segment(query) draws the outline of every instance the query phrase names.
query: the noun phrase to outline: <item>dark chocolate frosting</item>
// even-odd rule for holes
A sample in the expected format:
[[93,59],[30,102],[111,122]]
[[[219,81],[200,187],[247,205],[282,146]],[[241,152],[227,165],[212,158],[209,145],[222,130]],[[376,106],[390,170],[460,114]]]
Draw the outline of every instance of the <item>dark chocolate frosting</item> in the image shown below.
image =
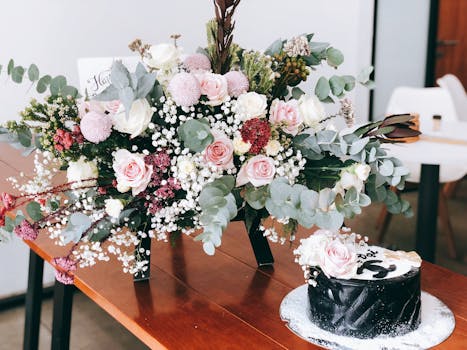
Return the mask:
[[322,328],[336,334],[361,338],[372,338],[382,334],[395,336],[407,333],[417,328],[420,323],[420,268],[413,267],[409,272],[394,278],[367,280],[352,279],[348,280],[333,278],[328,278],[320,269],[311,269],[318,272],[316,279],[317,286],[309,285],[308,292],[310,303],[310,317],[313,322]]

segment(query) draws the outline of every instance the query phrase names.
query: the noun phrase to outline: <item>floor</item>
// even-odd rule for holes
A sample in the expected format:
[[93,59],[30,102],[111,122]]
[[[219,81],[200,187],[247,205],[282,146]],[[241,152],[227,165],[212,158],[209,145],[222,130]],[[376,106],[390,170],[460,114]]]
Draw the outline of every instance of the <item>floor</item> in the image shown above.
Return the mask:
[[[147,349],[147,347],[102,310],[81,293],[76,293],[74,300],[74,304],[70,345],[71,350],[130,349],[134,350]],[[467,180],[464,180],[457,189],[455,196],[449,200],[449,210],[456,238],[458,258],[454,260],[447,255],[445,238],[441,229],[437,244],[437,263],[447,268],[467,276],[467,227],[465,217],[467,205]],[[0,350],[14,350],[22,348],[22,335],[24,320],[24,307],[11,308],[0,312]],[[407,219],[396,215],[392,220],[385,239],[385,244],[402,250],[411,250],[414,246],[415,217]],[[381,208],[377,203],[365,209],[363,214],[345,223],[356,232],[366,233],[370,238],[375,239],[377,234],[375,227],[375,221]],[[50,349],[51,331],[52,299],[44,301],[41,324],[39,349]],[[415,210],[417,202],[416,191],[402,195],[410,202]]]

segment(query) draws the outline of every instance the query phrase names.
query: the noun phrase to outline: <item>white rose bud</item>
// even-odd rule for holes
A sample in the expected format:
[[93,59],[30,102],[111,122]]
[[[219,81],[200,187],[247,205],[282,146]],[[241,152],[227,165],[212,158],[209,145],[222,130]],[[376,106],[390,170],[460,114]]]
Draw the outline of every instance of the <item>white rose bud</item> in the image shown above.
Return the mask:
[[126,114],[123,105],[119,111],[113,117],[114,129],[120,132],[130,134],[131,139],[139,135],[146,130],[151,120],[153,113],[151,107],[146,99],[139,99],[133,102],[130,110],[128,116]]
[[[76,183],[82,182],[84,180],[90,179],[94,179],[98,177],[98,170],[96,164],[92,161],[88,161],[83,155],[75,162],[69,162],[67,170],[67,178],[68,182],[75,182],[74,187],[76,187]],[[93,185],[96,183],[96,179],[91,181],[86,181],[86,185]]]
[[116,188],[120,193],[124,193],[129,191],[131,187],[117,183],[117,187]]
[[355,166],[355,173],[360,180],[363,181],[367,180],[371,170],[371,168],[369,165],[360,163]]
[[259,118],[264,117],[266,112],[267,106],[267,99],[265,95],[259,94],[255,92],[248,92],[239,96],[237,100],[237,113],[242,121],[245,121],[254,118]]
[[302,95],[298,101],[299,105],[299,111],[305,125],[314,129],[317,129],[319,126],[319,122],[326,117],[325,110],[323,105],[315,95],[310,96]]
[[279,152],[281,148],[281,145],[279,141],[275,140],[269,140],[265,148],[266,154],[270,156],[276,156]]
[[106,200],[105,201],[105,211],[110,217],[117,218],[119,217],[122,210],[123,210],[124,206],[121,200],[115,199],[108,199]]
[[341,174],[340,183],[343,189],[347,190],[351,188],[352,187],[356,187],[357,191],[361,191],[363,187],[363,182],[359,179],[357,175],[354,174],[347,171],[343,171]]
[[152,68],[159,69],[169,69],[175,66],[178,62],[180,57],[180,53],[179,49],[172,44],[166,43],[156,45],[152,45],[148,51],[151,57],[146,60],[147,65]]
[[195,170],[195,166],[193,162],[191,160],[184,158],[183,158],[178,161],[178,170],[181,175],[186,176],[193,172]]
[[235,154],[240,155],[244,154],[250,150],[251,146],[251,144],[247,142],[244,142],[242,138],[241,137],[237,137],[233,139],[233,145]]

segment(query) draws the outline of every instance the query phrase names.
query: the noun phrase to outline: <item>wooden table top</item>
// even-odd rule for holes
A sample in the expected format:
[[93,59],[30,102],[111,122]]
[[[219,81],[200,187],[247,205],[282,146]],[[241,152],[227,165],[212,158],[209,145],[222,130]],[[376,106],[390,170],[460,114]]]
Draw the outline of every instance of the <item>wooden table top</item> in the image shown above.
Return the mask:
[[[169,244],[153,241],[150,281],[133,283],[132,277],[122,272],[120,263],[115,260],[77,271],[75,283],[79,289],[152,349],[245,349],[316,349],[320,348],[301,339],[289,330],[279,316],[279,307],[282,300],[291,290],[304,283],[302,271],[294,261],[291,247],[287,245],[270,244],[277,263],[273,267],[258,269],[243,223],[237,222],[231,224],[223,237],[222,245],[211,258],[203,252],[201,244],[185,236],[173,249]],[[467,278],[435,265],[424,262],[422,266],[422,289],[441,299],[455,313],[456,327],[453,334],[435,349],[464,349],[467,344]],[[40,235],[37,241],[26,243],[48,263],[55,257],[65,255],[68,249],[54,245],[45,235]],[[13,172],[4,160],[0,158],[0,171],[8,176]],[[0,180],[0,190],[5,190],[5,182]]]
[[[152,247],[151,278],[148,282],[133,283],[131,276],[122,273],[119,262],[100,263],[96,267],[78,270],[75,283],[78,288],[152,349],[241,349],[245,347],[260,349],[315,349],[320,348],[303,340],[289,331],[279,316],[279,307],[282,300],[291,290],[304,283],[301,268],[293,261],[292,248],[287,246],[271,245],[276,262],[273,268],[258,269],[244,228],[242,223],[232,223],[224,236],[223,244],[213,257],[205,255],[200,244],[185,236],[174,249],[167,244],[154,242]],[[467,278],[435,265],[424,262],[422,266],[422,289],[442,299],[456,315],[456,327],[454,333],[435,349],[462,349],[467,343],[467,304],[466,300]],[[45,236],[27,244],[49,263],[53,257],[64,253],[63,247],[54,246]]]

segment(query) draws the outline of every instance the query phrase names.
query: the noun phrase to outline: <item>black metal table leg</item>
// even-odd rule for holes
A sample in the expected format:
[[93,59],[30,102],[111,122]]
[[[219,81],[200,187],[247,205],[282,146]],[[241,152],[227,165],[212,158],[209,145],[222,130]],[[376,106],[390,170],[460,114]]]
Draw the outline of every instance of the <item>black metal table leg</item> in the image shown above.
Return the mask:
[[248,234],[255,256],[258,266],[273,265],[274,260],[268,241],[266,237],[264,237],[263,233],[259,228],[261,221],[261,217],[257,216],[251,226],[249,230]]
[[28,283],[27,291],[25,301],[25,322],[23,346],[23,350],[36,350],[38,349],[41,308],[42,300],[43,276],[44,260],[32,250],[30,250],[29,262]]
[[51,350],[65,350],[69,349],[72,308],[74,285],[65,285],[57,281],[55,282],[54,293],[53,318],[52,333],[52,343]]
[[418,252],[422,259],[434,263],[435,261],[437,226],[437,215],[439,191],[439,165],[434,165],[422,164],[418,201],[417,223],[416,236],[416,251]]

